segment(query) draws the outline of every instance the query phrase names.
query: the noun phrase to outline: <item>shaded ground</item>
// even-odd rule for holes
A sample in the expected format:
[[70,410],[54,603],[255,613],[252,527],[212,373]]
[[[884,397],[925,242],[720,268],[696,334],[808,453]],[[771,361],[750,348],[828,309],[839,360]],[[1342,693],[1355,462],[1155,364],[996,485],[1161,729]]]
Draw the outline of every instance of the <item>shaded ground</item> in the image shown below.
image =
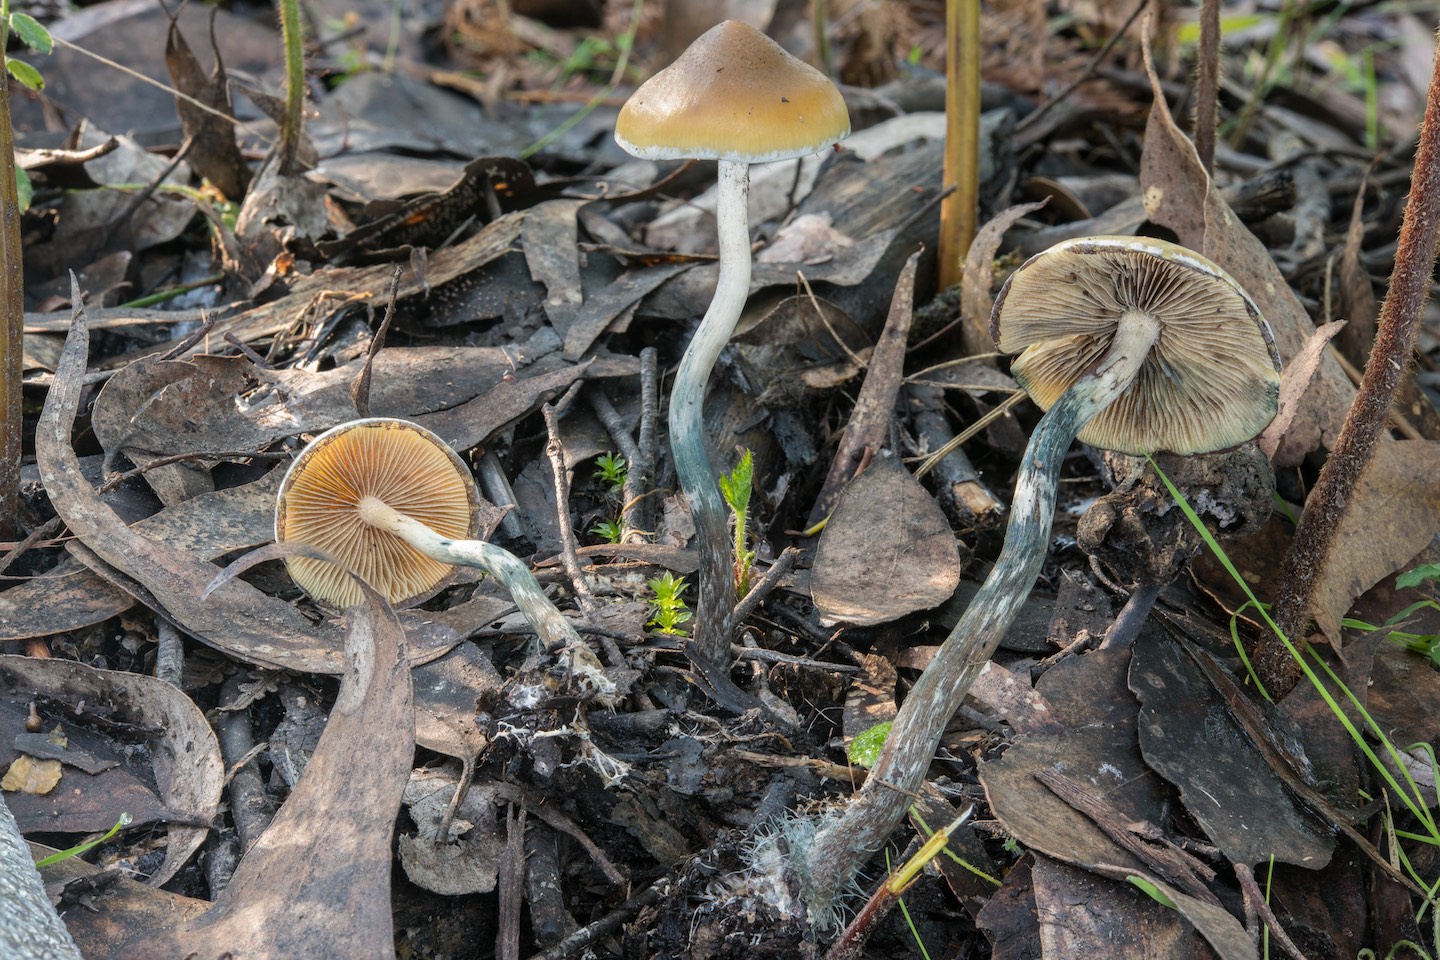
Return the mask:
[[[1213,182],[1189,148],[1195,11],[1161,7],[1152,76],[1129,7],[985,10],[979,220],[962,288],[934,295],[944,116],[941,4],[831,4],[826,37],[856,127],[841,152],[755,169],[750,211],[757,253],[749,307],[712,383],[705,419],[714,462],[755,458],[748,540],[762,578],[790,546],[799,552],[736,633],[728,670],[695,657],[683,619],[666,633],[654,581],[696,574],[694,531],[670,461],[663,409],[676,362],[715,285],[713,166],[634,162],[609,136],[624,96],[718,16],[693,4],[495,4],[474,0],[424,14],[310,4],[309,103],[297,177],[260,167],[278,131],[254,104],[285,84],[269,10],[238,7],[214,15],[229,84],[212,81],[206,10],[186,7],[174,38],[158,8],[111,1],[47,21],[57,37],[150,73],[243,122],[181,127],[174,98],[65,46],[35,63],[49,81],[44,97],[14,94],[19,158],[35,188],[25,219],[25,406],[21,530],[0,556],[0,754],[7,806],[28,840],[64,848],[130,814],[130,826],[87,854],[44,871],[84,956],[820,956],[907,849],[972,805],[973,815],[890,915],[867,923],[859,956],[1256,956],[1267,902],[1277,949],[1319,959],[1425,942],[1422,887],[1435,883],[1434,750],[1440,731],[1436,580],[1395,576],[1438,560],[1440,419],[1434,408],[1439,311],[1428,305],[1412,378],[1342,524],[1316,613],[1322,657],[1378,765],[1367,758],[1307,681],[1275,706],[1255,696],[1238,653],[1262,634],[1254,607],[1144,462],[1077,446],[1068,456],[1046,562],[1034,594],[949,729],[907,826],[863,870],[840,918],[807,914],[786,858],[865,776],[845,744],[891,718],[997,556],[1020,455],[1036,421],[985,330],[994,291],[1022,259],[1067,236],[1151,234],[1203,250],[1253,293],[1303,394],[1267,439],[1212,458],[1159,458],[1258,599],[1271,602],[1293,524],[1347,413],[1390,275],[1434,46],[1434,14],[1402,6],[1227,13]],[[524,558],[599,659],[603,679],[547,647],[493,579],[468,572],[413,611],[367,602],[340,621],[300,594],[275,554],[207,593],[222,566],[273,539],[274,496],[290,460],[310,436],[362,414],[413,419],[462,454],[482,488],[481,533]],[[819,60],[806,4],[736,4],[799,55]],[[1336,317],[1350,321],[1328,346],[1313,331]],[[1409,807],[1381,771],[1419,790]]]

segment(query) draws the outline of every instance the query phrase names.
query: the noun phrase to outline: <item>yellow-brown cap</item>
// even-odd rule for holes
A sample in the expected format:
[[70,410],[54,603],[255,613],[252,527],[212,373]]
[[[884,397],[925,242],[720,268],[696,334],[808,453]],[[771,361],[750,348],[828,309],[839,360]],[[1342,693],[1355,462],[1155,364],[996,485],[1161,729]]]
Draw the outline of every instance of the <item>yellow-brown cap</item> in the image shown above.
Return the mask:
[[[477,495],[466,466],[449,446],[428,430],[403,420],[376,418],[347,422],[318,435],[293,462],[277,494],[276,541],[302,542],[324,551],[379,590],[395,607],[419,603],[436,592],[453,576],[454,568],[423,555],[398,538],[361,520],[359,502],[370,495],[450,539],[473,539],[477,525]],[[362,601],[360,589],[346,572],[333,564],[307,557],[289,557],[284,561],[293,579],[314,598],[342,609]]]
[[817,152],[843,139],[851,131],[847,108],[838,90],[824,74],[789,54],[767,36],[747,24],[733,20],[720,23],[698,38],[675,62],[646,81],[623,106],[616,123],[615,140],[625,151],[645,159],[699,158],[756,163],[787,159]]
[[1079,439],[1095,446],[1132,454],[1161,451],[1185,454],[1227,449],[1258,435],[1277,413],[1280,361],[1270,329],[1252,299],[1223,269],[1194,251],[1162,240],[1139,237],[1090,237],[1064,241],[1031,258],[1006,281],[991,311],[991,333],[1002,353],[1019,354],[1012,363],[1011,373],[1042,409],[1048,409],[1067,389],[1093,369],[1109,349],[1121,316],[1128,311],[1145,313],[1159,322],[1160,332],[1130,389],[1080,431]]

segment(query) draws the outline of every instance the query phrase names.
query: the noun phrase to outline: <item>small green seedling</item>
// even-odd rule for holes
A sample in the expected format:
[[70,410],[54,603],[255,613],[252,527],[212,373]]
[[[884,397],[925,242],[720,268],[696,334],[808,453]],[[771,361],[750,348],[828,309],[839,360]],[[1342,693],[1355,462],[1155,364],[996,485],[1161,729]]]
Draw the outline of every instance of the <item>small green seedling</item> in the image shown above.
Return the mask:
[[83,854],[109,840],[122,829],[130,825],[133,821],[132,815],[125,811],[110,830],[102,836],[50,855],[35,862],[36,869],[43,868]]
[[866,769],[873,767],[878,758],[893,724],[887,721],[871,727],[856,736],[847,746],[847,756],[851,763]]
[[604,453],[596,458],[594,475],[595,479],[607,485],[611,494],[617,494],[621,491],[628,476],[628,467],[624,458],[611,453]]
[[646,584],[654,595],[650,610],[651,615],[646,625],[661,634],[681,636],[686,635],[681,625],[690,620],[693,615],[681,595],[688,586],[685,579],[675,577],[673,573],[667,572],[660,577],[647,580]]
[[749,592],[756,552],[746,548],[746,534],[749,507],[753,483],[753,453],[746,449],[733,471],[718,478],[719,486],[723,497],[731,511],[734,524],[734,584],[737,598],[742,598]]
[[590,533],[605,543],[615,544],[620,543],[623,535],[623,526],[620,522],[613,520],[602,520],[590,529]]
[[[1401,625],[1421,609],[1440,610],[1440,605],[1430,598],[1414,602],[1379,625],[1374,625],[1358,619],[1342,618],[1342,626],[1367,632],[1388,629],[1387,639],[1428,658],[1435,667],[1440,668],[1440,634],[1428,633],[1413,633],[1391,628]],[[1396,576],[1396,586],[1403,589],[1417,587],[1427,582],[1440,580],[1440,564],[1426,564]]]

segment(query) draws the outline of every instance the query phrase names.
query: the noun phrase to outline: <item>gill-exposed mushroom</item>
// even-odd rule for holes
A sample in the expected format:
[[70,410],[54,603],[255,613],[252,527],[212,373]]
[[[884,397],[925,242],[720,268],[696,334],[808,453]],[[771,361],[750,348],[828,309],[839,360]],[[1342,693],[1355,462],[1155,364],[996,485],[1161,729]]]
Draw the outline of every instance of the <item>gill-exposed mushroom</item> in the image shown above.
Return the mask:
[[594,655],[540,587],[526,565],[503,548],[475,538],[477,496],[469,471],[452,449],[430,431],[402,419],[372,418],[343,423],[315,437],[292,463],[277,495],[276,541],[306,543],[332,556],[341,566],[309,557],[289,556],[284,559],[292,578],[315,599],[341,609],[360,601],[360,591],[342,565],[365,579],[397,607],[418,603],[440,589],[453,574],[454,566],[478,567],[494,576],[506,589],[547,648],[566,649],[578,665],[576,673],[602,693],[614,690]]
[[798,157],[823,150],[848,135],[851,126],[844,100],[829,79],[744,22],[726,20],[703,34],[673,63],[640,86],[623,107],[616,122],[615,139],[622,148],[641,159],[718,159],[717,210],[719,274],[715,295],[683,357],[672,390],[667,420],[677,475],[691,507],[701,556],[695,638],[703,657],[717,663],[728,659],[729,639],[723,628],[735,603],[726,513],[705,445],[702,412],[705,387],[719,354],[733,332],[748,295],[751,263],[747,208],[749,165]]
[[1015,354],[1011,373],[1046,412],[1026,446],[1004,544],[991,573],[901,706],[882,752],[860,793],[833,819],[823,824],[806,852],[803,870],[812,903],[828,904],[857,865],[854,854],[877,850],[897,825],[923,778],[945,727],[1024,602],[1044,560],[1063,455],[1077,436],[1094,445],[1129,453],[1214,451],[1237,445],[1260,433],[1277,411],[1280,362],[1269,328],[1246,292],[1218,266],[1193,251],[1164,241],[1132,237],[1089,237],[1064,242],[1031,258],[1007,280],[992,310],[991,332],[1001,352]]

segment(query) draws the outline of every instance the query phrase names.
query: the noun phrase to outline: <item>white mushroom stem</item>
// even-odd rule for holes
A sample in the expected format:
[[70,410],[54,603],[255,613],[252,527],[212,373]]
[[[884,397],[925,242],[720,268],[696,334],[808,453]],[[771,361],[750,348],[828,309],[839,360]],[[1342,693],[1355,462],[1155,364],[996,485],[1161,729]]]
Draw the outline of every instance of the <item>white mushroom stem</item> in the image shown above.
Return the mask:
[[706,447],[702,410],[706,386],[720,353],[731,337],[747,299],[752,269],[748,221],[748,163],[722,160],[718,164],[718,201],[716,210],[719,257],[719,274],[715,294],[681,361],[672,390],[668,414],[668,426],[678,481],[689,502],[699,550],[698,601],[694,621],[694,639],[704,659],[717,664],[729,660],[728,626],[736,601],[733,577],[733,561],[725,507]]
[[505,588],[547,648],[584,646],[577,632],[544,592],[525,564],[503,548],[481,540],[455,540],[442,536],[426,525],[400,512],[376,497],[368,496],[359,501],[358,512],[364,522],[392,534],[427,556],[444,563],[481,569],[493,575]]
[[945,727],[1004,636],[1030,592],[1044,560],[1055,507],[1058,476],[1065,453],[1086,423],[1113,403],[1131,386],[1160,331],[1157,322],[1149,316],[1132,310],[1122,315],[1112,346],[1093,371],[1067,390],[1041,419],[1025,450],[1004,543],[993,569],[900,708],[880,756],[859,793],[839,813],[821,825],[798,867],[808,882],[807,899],[813,906],[830,905],[853,873],[895,830],[922,784]]

